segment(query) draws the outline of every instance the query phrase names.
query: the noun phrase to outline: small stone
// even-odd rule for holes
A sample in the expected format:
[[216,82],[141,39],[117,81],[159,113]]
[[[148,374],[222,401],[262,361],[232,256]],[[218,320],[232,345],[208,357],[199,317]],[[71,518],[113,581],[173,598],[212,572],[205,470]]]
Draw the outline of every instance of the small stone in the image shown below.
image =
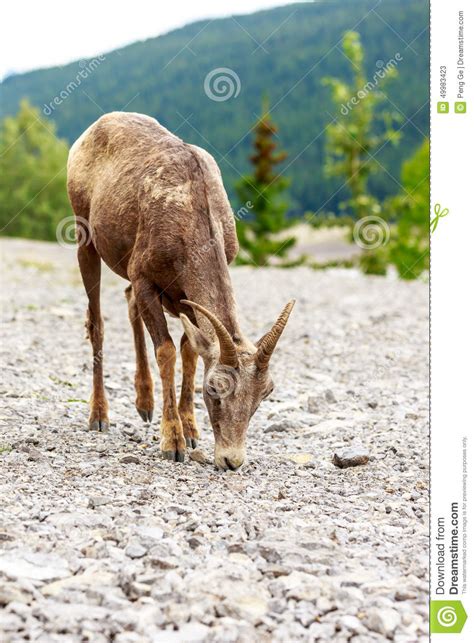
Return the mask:
[[175,557],[171,556],[166,558],[155,555],[150,556],[150,560],[151,564],[160,569],[166,570],[178,568],[179,564],[179,559]]
[[300,622],[306,628],[315,621],[315,612],[313,604],[310,602],[304,601],[300,601],[297,605],[295,612],[294,611],[296,620]]
[[138,457],[133,455],[124,455],[120,460],[121,463],[126,464],[139,464],[140,461]]
[[259,553],[267,562],[272,563],[276,563],[281,560],[281,556],[275,548],[263,545],[259,545],[258,549]]
[[309,396],[307,402],[307,409],[309,413],[316,414],[320,412],[320,402],[317,397],[313,396]]
[[189,456],[190,460],[203,464],[210,463],[210,461],[206,454],[201,450],[199,449],[195,449],[190,452]]
[[[18,450],[23,452],[27,454],[27,460],[30,461],[38,462],[42,460],[43,456],[41,452],[33,446],[28,445],[34,442],[26,440],[24,441],[28,443],[25,445],[19,445]],[[38,441],[35,441],[34,444],[38,444]]]
[[335,625],[332,623],[323,623],[315,622],[310,625],[308,632],[311,640],[324,641],[329,641],[333,639],[335,631]]
[[175,546],[174,550],[172,550],[171,546],[164,542],[160,542],[156,544],[149,550],[148,559],[152,565],[164,569],[171,569],[177,566],[175,563],[178,559],[176,555],[180,553],[180,549]]
[[189,622],[182,626],[177,633],[180,641],[186,641],[186,643],[202,643],[208,640],[208,636],[210,629],[209,627],[201,623],[197,622]]
[[336,403],[336,399],[332,390],[328,389],[325,392],[324,396],[327,402],[331,404]]
[[344,615],[338,619],[338,622],[341,627],[350,631],[357,634],[363,633],[366,629],[359,619],[355,616],[349,615]]
[[267,600],[258,594],[246,594],[226,599],[226,606],[230,614],[237,617],[253,623],[258,622],[265,614],[267,612],[268,606]]
[[401,617],[397,611],[391,608],[373,608],[372,610],[368,611],[366,624],[369,630],[379,633],[388,638],[392,638],[394,632],[400,623]]
[[95,570],[91,565],[84,573],[70,576],[52,582],[42,587],[42,595],[51,597],[60,595],[62,592],[70,590],[85,590],[88,588],[111,585],[115,581],[115,576],[109,572]]
[[373,409],[377,408],[378,404],[378,402],[376,401],[369,401],[368,404],[369,408]]
[[320,597],[321,591],[321,585],[316,577],[304,572],[294,571],[287,576],[282,578],[281,585],[286,589],[286,597],[295,599],[299,601],[315,601]]
[[[22,619],[18,616],[14,614],[10,613],[0,613],[0,633],[5,634],[8,632],[15,632],[19,631],[22,627]],[[2,638],[2,640],[7,641],[13,640],[9,635],[8,637]]]
[[149,596],[151,591],[150,585],[134,581],[130,584],[129,591],[129,596],[135,599],[144,596]]
[[363,446],[356,446],[336,451],[333,456],[333,464],[340,468],[347,468],[366,464],[369,460],[369,453]]
[[139,543],[130,543],[125,550],[125,554],[132,559],[136,559],[144,557],[147,553],[147,549]]
[[15,540],[15,537],[11,534],[5,531],[0,531],[0,542],[12,541]]
[[200,539],[194,536],[192,536],[187,540],[188,544],[191,548],[191,549],[195,549],[202,545],[203,543]]
[[287,419],[281,420],[283,421],[273,423],[264,429],[264,433],[281,432],[285,432],[290,429],[294,428],[294,424]]
[[89,509],[85,509],[81,510],[68,512],[67,511],[51,514],[46,517],[45,522],[55,525],[62,528],[73,527],[101,527],[110,525],[112,522],[110,516],[97,512],[92,511]]
[[395,600],[398,601],[414,600],[416,599],[418,594],[415,590],[397,590],[395,594]]
[[28,603],[30,599],[30,595],[13,585],[2,584],[0,588],[0,607],[8,605],[10,603]]
[[88,508],[92,508],[93,509],[107,504],[111,502],[111,498],[110,497],[102,496],[90,496],[88,502]]
[[299,453],[295,454],[289,454],[285,456],[283,456],[284,459],[289,460],[295,463],[295,464],[299,464],[304,465],[308,463],[313,459],[313,455],[309,453]]
[[45,581],[66,577],[70,575],[70,570],[67,561],[54,554],[45,554],[37,552],[25,552],[17,555],[12,551],[0,555],[0,571],[8,577],[13,579],[22,578]]

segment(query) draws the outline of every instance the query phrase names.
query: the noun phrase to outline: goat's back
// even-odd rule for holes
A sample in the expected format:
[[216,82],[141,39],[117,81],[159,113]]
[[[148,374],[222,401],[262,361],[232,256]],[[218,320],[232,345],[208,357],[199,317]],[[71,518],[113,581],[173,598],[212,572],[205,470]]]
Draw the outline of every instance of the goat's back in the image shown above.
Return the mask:
[[167,255],[175,255],[185,244],[206,244],[216,226],[222,227],[224,247],[228,262],[234,257],[237,250],[234,219],[218,167],[211,155],[196,146],[186,144],[151,117],[134,113],[114,112],[103,116],[88,128],[71,147],[68,162],[68,192],[75,215],[88,221],[94,245],[108,265],[114,265],[119,252],[121,257],[133,248],[139,227],[143,230],[143,236],[160,241],[160,248],[167,249]]
[[137,193],[143,185],[148,174],[159,167],[168,169],[169,175],[188,173],[187,163],[188,157],[185,143],[162,126],[153,118],[139,114],[120,112],[113,112],[103,116],[90,126],[77,140],[71,148],[68,160],[68,192],[76,214],[87,217],[92,206],[96,206],[105,199],[111,205],[121,203],[129,209],[136,210]]

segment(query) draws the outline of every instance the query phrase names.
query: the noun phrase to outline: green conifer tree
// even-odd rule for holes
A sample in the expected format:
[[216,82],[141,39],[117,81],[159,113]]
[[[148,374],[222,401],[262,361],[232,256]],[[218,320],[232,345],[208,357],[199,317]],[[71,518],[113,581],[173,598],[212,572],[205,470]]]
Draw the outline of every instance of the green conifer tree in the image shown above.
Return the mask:
[[268,103],[264,101],[262,113],[254,128],[254,153],[249,157],[254,169],[253,174],[244,176],[236,185],[236,192],[239,199],[246,206],[239,209],[237,216],[237,230],[241,251],[238,262],[265,266],[271,257],[285,258],[289,249],[297,241],[292,237],[275,239],[275,235],[291,225],[291,221],[287,218],[288,203],[284,196],[290,182],[286,178],[278,174],[274,168],[286,158],[286,153],[278,149],[274,139],[277,129],[268,112]]

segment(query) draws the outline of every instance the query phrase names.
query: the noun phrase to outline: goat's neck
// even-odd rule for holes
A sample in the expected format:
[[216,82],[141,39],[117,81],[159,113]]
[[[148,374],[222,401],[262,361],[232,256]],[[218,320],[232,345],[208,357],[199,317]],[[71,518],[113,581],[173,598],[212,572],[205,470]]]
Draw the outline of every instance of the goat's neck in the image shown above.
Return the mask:
[[[186,288],[186,294],[189,299],[203,306],[211,312],[222,322],[233,338],[238,341],[242,336],[237,316],[235,298],[227,264],[224,259],[218,266],[212,265],[208,261],[204,271],[202,264],[194,272],[193,283]],[[211,329],[205,316],[197,314],[197,325],[207,332]]]

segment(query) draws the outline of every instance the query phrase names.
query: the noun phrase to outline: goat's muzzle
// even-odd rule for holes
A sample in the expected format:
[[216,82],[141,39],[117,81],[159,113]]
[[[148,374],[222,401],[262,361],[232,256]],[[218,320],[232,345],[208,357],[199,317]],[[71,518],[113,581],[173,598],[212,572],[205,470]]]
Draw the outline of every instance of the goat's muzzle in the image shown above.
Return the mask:
[[215,464],[219,469],[235,471],[241,467],[245,460],[246,454],[245,447],[223,447],[216,443],[215,450]]

